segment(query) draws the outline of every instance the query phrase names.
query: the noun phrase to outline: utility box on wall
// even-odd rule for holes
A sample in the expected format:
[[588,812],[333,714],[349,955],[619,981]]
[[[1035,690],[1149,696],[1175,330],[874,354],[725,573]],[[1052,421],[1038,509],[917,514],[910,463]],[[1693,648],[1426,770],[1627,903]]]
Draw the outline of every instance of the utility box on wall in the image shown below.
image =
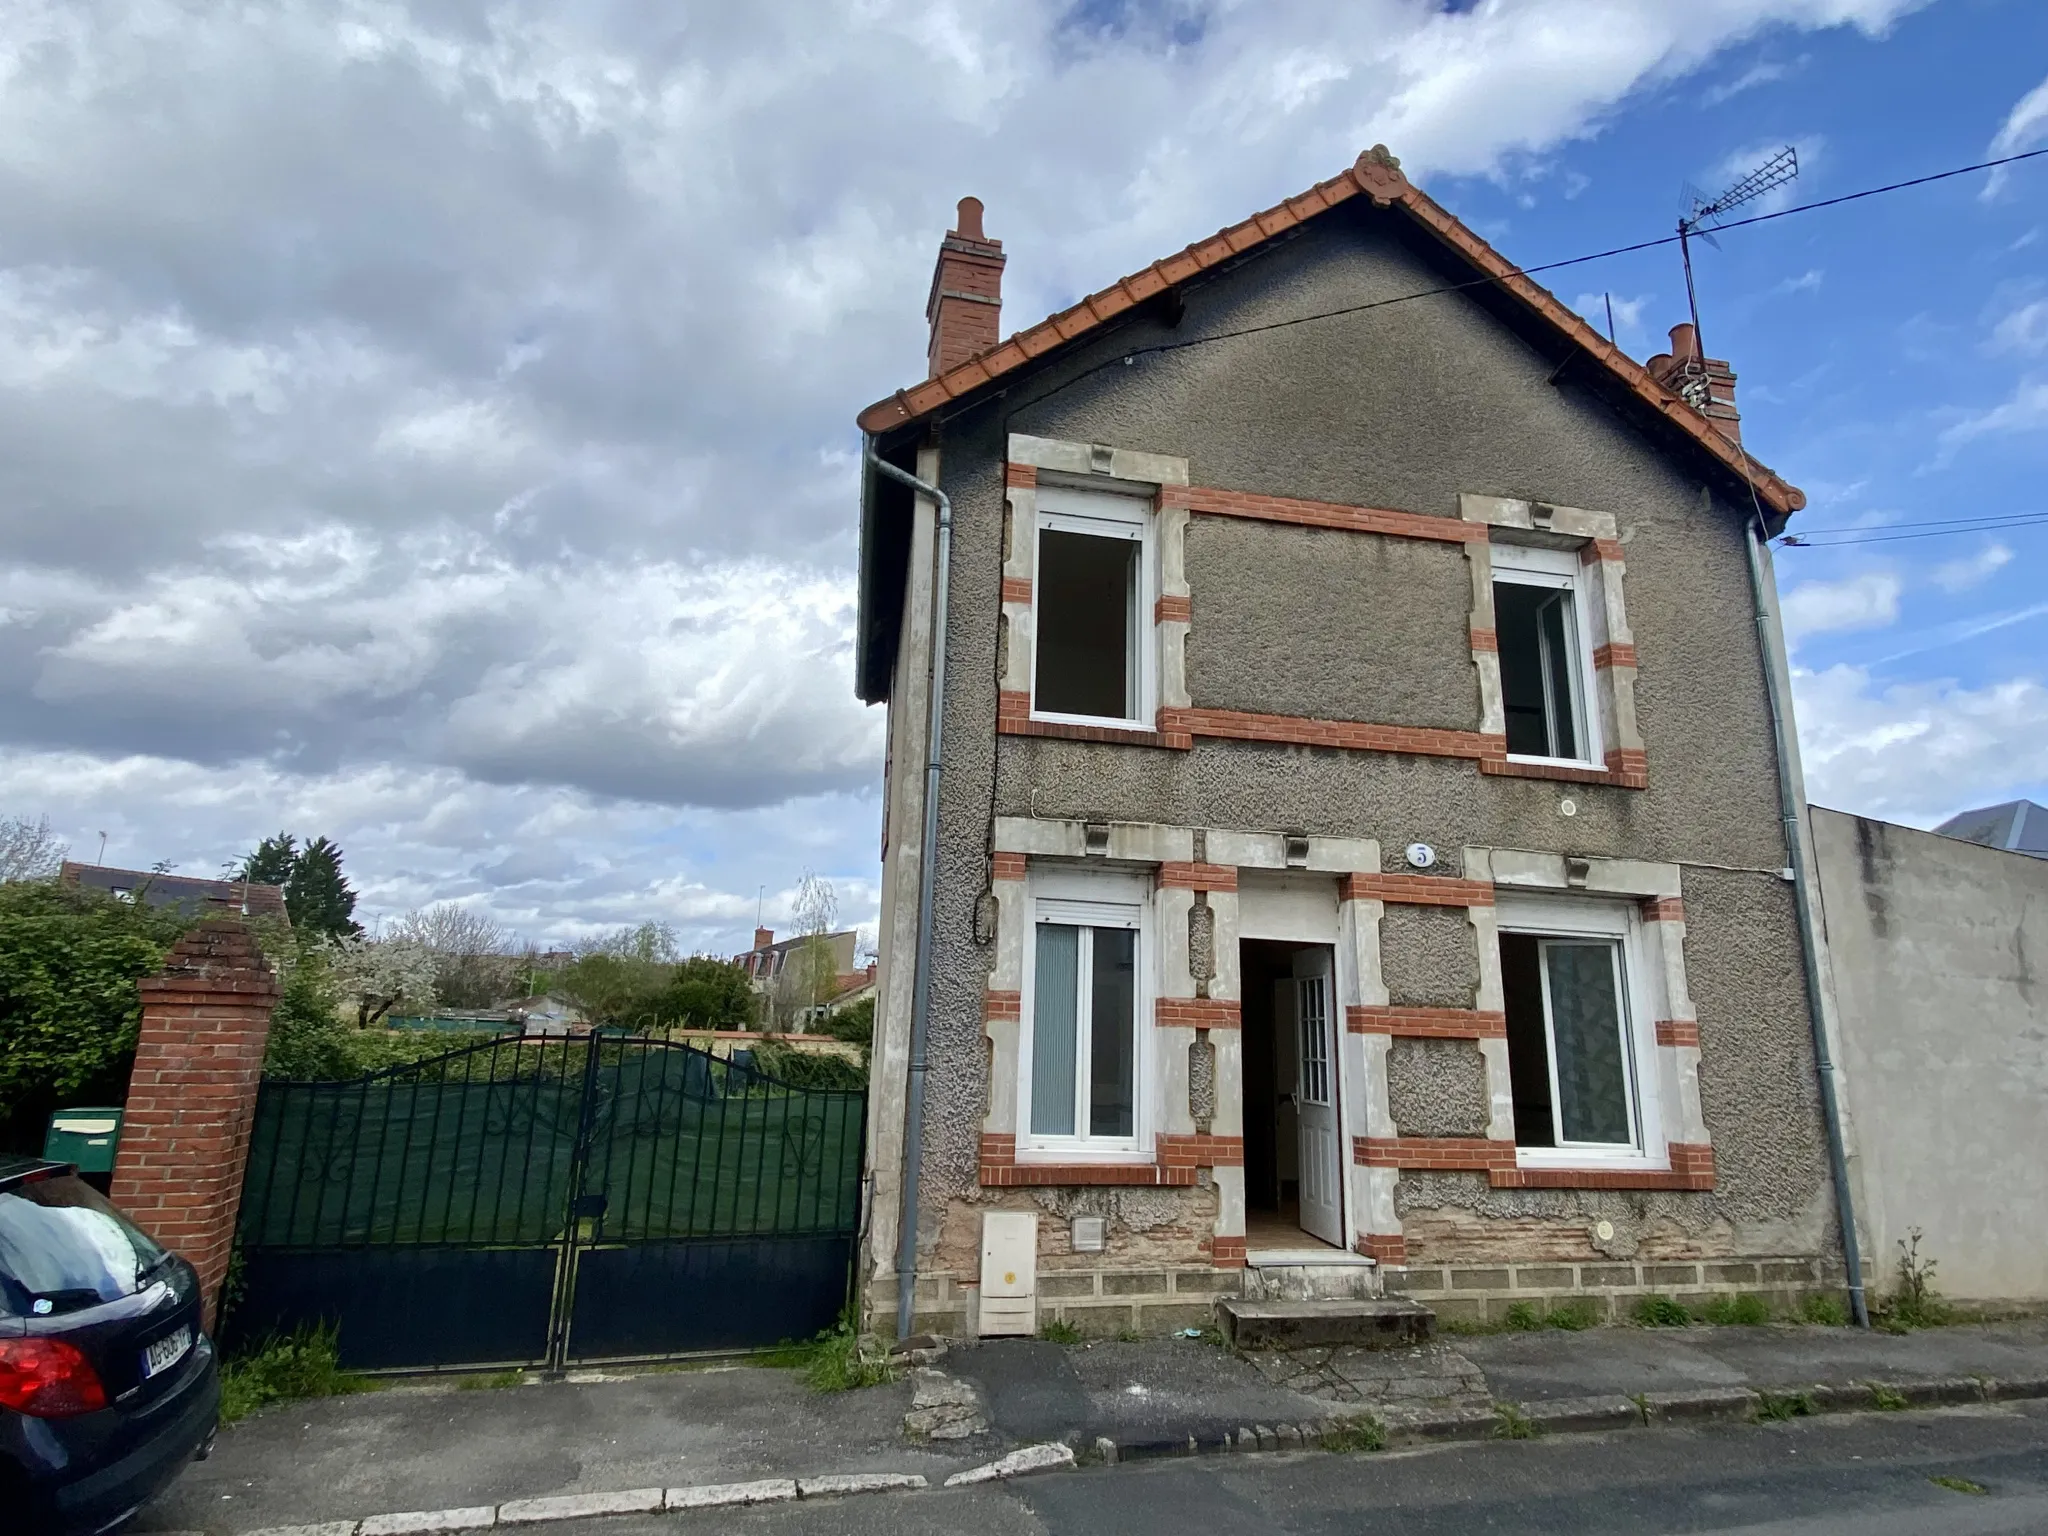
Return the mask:
[[1036,1275],[1037,1215],[1027,1212],[989,1212],[984,1215],[980,1275],[978,1333],[982,1336],[1031,1335],[1036,1332]]

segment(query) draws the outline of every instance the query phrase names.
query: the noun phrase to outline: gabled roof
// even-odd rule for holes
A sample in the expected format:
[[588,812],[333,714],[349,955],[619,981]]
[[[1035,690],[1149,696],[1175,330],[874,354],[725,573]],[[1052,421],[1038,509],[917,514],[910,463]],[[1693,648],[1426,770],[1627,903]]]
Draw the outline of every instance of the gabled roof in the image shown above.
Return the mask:
[[2026,799],[1961,812],[1933,829],[1939,834],[2003,850],[2025,853],[2037,857],[2048,857],[2048,809]]
[[195,916],[207,913],[240,913],[289,921],[283,890],[278,886],[229,880],[182,876],[156,871],[134,871],[67,861],[62,864],[59,875],[60,882],[107,893],[126,900],[141,900],[152,906],[176,906],[187,915]]
[[1377,207],[1396,207],[1504,292],[1604,366],[1627,389],[1695,441],[1734,476],[1752,478],[1759,498],[1781,519],[1805,507],[1805,495],[1732,442],[1680,396],[1657,382],[1644,368],[1407,180],[1384,145],[1361,154],[1350,170],[1139,271],[939,375],[880,400],[860,413],[857,424],[871,435],[898,429],[1104,326],[1169,289],[1242,254],[1362,193]]

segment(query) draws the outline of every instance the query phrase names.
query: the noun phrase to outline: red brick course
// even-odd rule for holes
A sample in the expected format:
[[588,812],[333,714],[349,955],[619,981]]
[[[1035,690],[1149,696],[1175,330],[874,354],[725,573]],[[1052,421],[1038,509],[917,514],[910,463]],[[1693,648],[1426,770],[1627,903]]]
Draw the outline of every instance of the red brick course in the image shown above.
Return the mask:
[[1219,1268],[1242,1268],[1246,1265],[1247,1239],[1243,1236],[1215,1236],[1211,1242],[1211,1258],[1213,1266]]
[[1155,1001],[1155,1026],[1203,1029],[1235,1029],[1241,1027],[1241,1005],[1238,1001],[1210,998],[1160,998]]
[[1025,879],[1028,871],[1028,856],[1021,853],[1000,851],[993,854],[991,878],[998,881],[1019,881]]
[[1478,653],[1498,653],[1498,638],[1496,629],[1471,627],[1469,631],[1471,651]]
[[1155,622],[1190,622],[1192,617],[1192,606],[1191,597],[1182,595],[1162,595],[1155,600]]
[[1455,543],[1485,542],[1488,536],[1485,526],[1452,518],[1203,487],[1165,486],[1161,492],[1161,506],[1183,506],[1196,513],[1241,517],[1341,530]]
[[1235,891],[1238,886],[1238,870],[1233,866],[1196,862],[1167,861],[1160,863],[1158,881],[1163,888],[1184,888],[1206,891]]
[[1013,1021],[1021,1019],[1021,991],[991,989],[984,992],[983,1015],[984,1021],[1008,1020]]
[[1405,1236],[1398,1234],[1368,1234],[1359,1238],[1354,1245],[1355,1251],[1374,1260],[1380,1265],[1405,1266],[1407,1262],[1407,1246]]
[[1464,731],[1318,719],[1207,708],[1170,708],[1159,711],[1161,729],[1200,736],[1346,749],[1479,759],[1505,753],[1505,738]]
[[1028,605],[1033,601],[1033,584],[1031,578],[1005,577],[1001,584],[1001,601],[1006,604],[1013,603]]
[[1641,903],[1641,915],[1645,921],[1658,922],[1685,922],[1685,911],[1682,898],[1646,898]]
[[1516,1148],[1512,1141],[1458,1137],[1354,1137],[1354,1161],[1362,1166],[1425,1170],[1490,1171],[1514,1168]]
[[1011,462],[1005,464],[1005,479],[1007,487],[1032,488],[1038,484],[1038,471],[1036,466]]
[[1604,561],[1625,562],[1625,550],[1618,540],[1596,538],[1587,542],[1580,550],[1580,563],[1588,565]]
[[1160,1134],[1156,1139],[1156,1156],[1159,1163],[1169,1169],[1242,1166],[1244,1161],[1244,1138],[1193,1134]]
[[1484,759],[1479,764],[1482,773],[1489,775],[1607,785],[1631,789],[1647,789],[1647,756],[1642,750],[1618,749],[1606,754],[1606,769],[1584,768],[1556,764],[1513,761],[1501,756]]
[[1449,906],[1492,906],[1495,900],[1492,882],[1438,876],[1392,873],[1358,872],[1344,876],[1339,885],[1340,900],[1375,900],[1407,904]]
[[1655,1024],[1656,1043],[1661,1046],[1690,1047],[1696,1048],[1701,1044],[1697,1021],[1687,1020],[1658,1020]]
[[999,690],[997,729],[999,734],[1022,735],[1187,750],[1193,746],[1191,735],[1164,727],[1158,730],[1110,725],[1096,726],[1032,719],[1029,694],[1018,690]]
[[1633,644],[1620,642],[1608,642],[1596,648],[1593,654],[1593,662],[1596,669],[1607,669],[1615,667],[1638,667],[1636,650]]
[[1505,1013],[1450,1008],[1365,1005],[1346,1005],[1347,1030],[1356,1033],[1431,1038],[1506,1038]]
[[1551,1188],[1613,1190],[1711,1191],[1716,1185],[1713,1154],[1711,1145],[1673,1143],[1669,1145],[1671,1170],[1527,1169],[1511,1167],[1489,1171],[1490,1183],[1497,1188]]
[[236,921],[206,922],[183,936],[167,956],[162,971],[141,981],[142,1019],[111,1195],[145,1231],[192,1263],[199,1275],[208,1325],[212,1325],[231,1250],[247,1156],[249,1131],[278,985],[248,930]]
[[985,1162],[980,1167],[979,1183],[984,1187],[1111,1186],[1168,1187],[1193,1187],[1197,1180],[1195,1167],[1167,1168],[1154,1164],[1048,1164],[1026,1163],[993,1164]]

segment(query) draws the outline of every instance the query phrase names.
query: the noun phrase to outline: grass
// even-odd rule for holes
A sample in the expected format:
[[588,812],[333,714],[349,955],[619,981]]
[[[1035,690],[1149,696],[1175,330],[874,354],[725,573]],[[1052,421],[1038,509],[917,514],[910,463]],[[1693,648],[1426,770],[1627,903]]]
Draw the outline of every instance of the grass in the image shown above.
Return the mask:
[[1779,1394],[1760,1392],[1755,1414],[1759,1422],[1781,1422],[1797,1417],[1813,1416],[1817,1412],[1812,1396],[1802,1392]]
[[1442,1319],[1437,1324],[1437,1333],[1455,1336],[1490,1336],[1502,1332],[1504,1325],[1499,1323],[1461,1319]]
[[1634,1320],[1643,1327],[1683,1327],[1691,1324],[1692,1316],[1684,1306],[1671,1297],[1654,1294],[1642,1296],[1633,1310]]
[[1902,1411],[1910,1405],[1904,1395],[1880,1383],[1872,1382],[1867,1384],[1876,1408],[1881,1411]]
[[1932,1475],[1927,1479],[1934,1485],[1959,1493],[1974,1495],[1986,1495],[1989,1491],[1986,1486],[1969,1479],[1945,1475]]
[[788,1341],[767,1355],[767,1364],[802,1371],[811,1390],[818,1393],[846,1391],[884,1384],[897,1378],[897,1368],[888,1358],[886,1347],[873,1337],[861,1334],[850,1316],[843,1316],[838,1324],[804,1343]]
[[221,1423],[233,1424],[272,1403],[334,1396],[378,1389],[374,1382],[339,1367],[335,1331],[316,1325],[287,1336],[271,1336],[255,1349],[226,1361],[221,1370]]
[[1053,1318],[1042,1323],[1037,1335],[1041,1340],[1063,1345],[1072,1345],[1082,1342],[1083,1336],[1078,1328],[1063,1319]]
[[1769,1323],[1771,1319],[1770,1307],[1762,1298],[1747,1294],[1718,1295],[1710,1299],[1702,1309],[1700,1314],[1704,1321],[1719,1326],[1756,1326]]
[[456,1383],[458,1390],[473,1391],[518,1387],[525,1383],[526,1373],[519,1369],[510,1369],[500,1372],[462,1376]]
[[1496,1423],[1493,1433],[1495,1438],[1511,1440],[1527,1440],[1537,1438],[1541,1433],[1541,1427],[1522,1412],[1520,1408],[1510,1403],[1498,1402],[1494,1404]]
[[1334,1428],[1325,1431],[1321,1444],[1326,1450],[1342,1453],[1374,1452],[1384,1449],[1386,1441],[1384,1427],[1370,1415],[1346,1420]]
[[[1596,1326],[1599,1319],[1598,1304],[1589,1298],[1575,1298],[1550,1309],[1547,1313],[1539,1311],[1534,1303],[1523,1301],[1510,1303],[1503,1316],[1501,1326],[1507,1330],[1523,1332],[1549,1329],[1576,1332]],[[1489,1329],[1475,1328],[1471,1331],[1494,1331]]]
[[1810,1325],[1834,1327],[1846,1327],[1849,1321],[1847,1309],[1841,1298],[1830,1294],[1814,1293],[1802,1298],[1797,1313],[1799,1320]]
[[1508,1331],[1537,1331],[1543,1326],[1541,1317],[1533,1304],[1525,1301],[1518,1301],[1509,1305],[1503,1316],[1503,1324]]
[[1933,1282],[1938,1261],[1920,1256],[1918,1247],[1923,1233],[1918,1227],[1910,1229],[1908,1239],[1899,1239],[1895,1286],[1882,1305],[1877,1325],[1885,1331],[1897,1334],[1928,1327],[1942,1326],[1955,1320],[1954,1311],[1936,1289]]

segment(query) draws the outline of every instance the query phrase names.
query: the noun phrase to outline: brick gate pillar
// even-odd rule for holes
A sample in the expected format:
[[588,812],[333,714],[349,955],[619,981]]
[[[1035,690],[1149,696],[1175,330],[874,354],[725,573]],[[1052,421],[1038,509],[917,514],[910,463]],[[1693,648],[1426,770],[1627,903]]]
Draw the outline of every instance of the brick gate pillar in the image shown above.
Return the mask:
[[142,1020],[110,1197],[151,1236],[192,1263],[200,1278],[209,1328],[213,1325],[229,1260],[248,1150],[248,1138],[278,984],[246,926],[232,920],[207,922],[185,934],[167,955],[162,971],[141,980]]

